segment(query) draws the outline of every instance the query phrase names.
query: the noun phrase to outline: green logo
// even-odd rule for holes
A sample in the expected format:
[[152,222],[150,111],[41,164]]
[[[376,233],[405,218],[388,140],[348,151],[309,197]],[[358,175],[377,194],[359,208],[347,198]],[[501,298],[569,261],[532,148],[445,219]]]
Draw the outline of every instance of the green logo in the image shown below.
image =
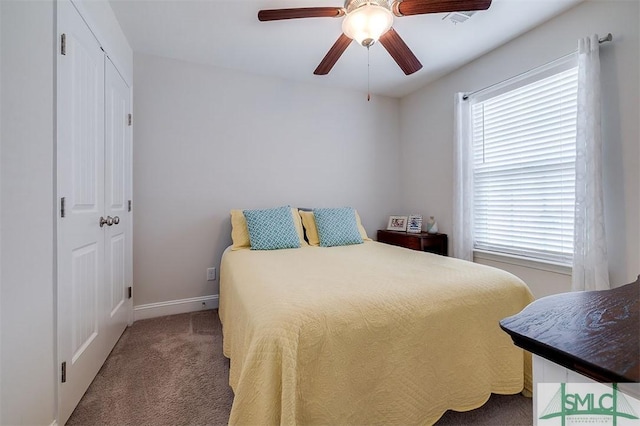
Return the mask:
[[[622,393],[618,392],[618,384],[613,384],[611,393],[604,392],[600,393],[591,392],[589,393],[568,393],[566,387],[566,383],[560,383],[560,387],[554,395],[538,419],[544,420],[559,417],[561,421],[561,425],[565,426],[567,417],[574,416],[607,416],[612,418],[613,425],[616,426],[618,418],[624,418],[634,420],[639,419],[632,406]],[[586,423],[592,422],[585,418],[581,419]]]

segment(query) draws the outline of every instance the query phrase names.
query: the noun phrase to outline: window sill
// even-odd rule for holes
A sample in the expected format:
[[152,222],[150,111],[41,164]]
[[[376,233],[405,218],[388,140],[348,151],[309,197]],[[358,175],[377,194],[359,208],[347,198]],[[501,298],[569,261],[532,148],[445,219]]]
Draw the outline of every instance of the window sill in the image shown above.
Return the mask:
[[526,258],[517,256],[479,250],[474,250],[474,262],[477,259],[503,263],[539,270],[570,276],[572,275],[572,268],[570,266]]

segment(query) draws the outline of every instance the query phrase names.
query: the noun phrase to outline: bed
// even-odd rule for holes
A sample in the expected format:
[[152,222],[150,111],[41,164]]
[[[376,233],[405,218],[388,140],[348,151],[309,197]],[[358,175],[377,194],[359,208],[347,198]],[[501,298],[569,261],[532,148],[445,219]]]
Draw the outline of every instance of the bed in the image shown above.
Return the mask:
[[303,247],[295,249],[263,251],[249,250],[225,251],[222,259],[219,315],[223,326],[223,353],[231,361],[229,382],[235,394],[229,424],[433,424],[448,409],[465,411],[484,405],[491,393],[515,394],[530,386],[531,378],[526,372],[524,352],[513,345],[510,337],[499,329],[499,320],[522,310],[533,298],[527,286],[513,275],[497,269],[456,259],[365,240],[363,244],[333,247]]

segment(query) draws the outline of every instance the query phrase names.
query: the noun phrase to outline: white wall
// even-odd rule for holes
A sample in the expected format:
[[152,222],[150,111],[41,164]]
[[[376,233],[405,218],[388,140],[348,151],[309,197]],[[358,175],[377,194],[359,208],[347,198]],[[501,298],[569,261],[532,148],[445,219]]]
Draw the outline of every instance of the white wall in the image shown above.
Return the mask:
[[358,209],[368,232],[373,236],[378,228],[386,225],[386,218],[397,210],[400,200],[400,177],[398,100],[375,96],[367,103],[366,94],[326,88],[213,68],[136,53],[134,59],[134,186],[134,305],[139,305],[218,294],[217,282],[206,282],[206,267],[218,266],[223,251],[231,242],[229,210],[235,208],[264,208],[287,204],[304,207],[351,205]]
[[4,1],[0,2],[1,16],[1,138],[0,211],[2,235],[0,249],[2,253],[1,274],[1,370],[0,397],[2,403],[1,424],[50,424],[55,419],[56,407],[54,320],[54,246],[53,240],[55,219],[53,194],[54,158],[54,39],[54,4],[50,1]]
[[[578,38],[594,33],[605,35],[609,32],[613,33],[614,41],[601,46],[603,101],[604,162],[605,166],[604,181],[611,282],[616,285],[631,282],[640,272],[640,227],[639,192],[640,180],[638,163],[639,153],[639,42],[638,28],[639,6],[638,1],[587,1],[420,90],[402,99],[400,106],[401,124],[403,205],[407,211],[436,216],[442,232],[451,233],[453,181],[452,173],[453,99],[455,92],[470,92],[503,80],[576,50]],[[537,296],[570,290],[570,276],[505,264],[497,264],[523,277]]]

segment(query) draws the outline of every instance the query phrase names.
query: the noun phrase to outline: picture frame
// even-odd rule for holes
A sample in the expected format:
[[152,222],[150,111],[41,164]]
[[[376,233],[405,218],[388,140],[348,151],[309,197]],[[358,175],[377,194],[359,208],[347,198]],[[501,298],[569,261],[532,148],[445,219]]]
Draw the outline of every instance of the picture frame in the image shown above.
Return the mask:
[[421,233],[422,231],[422,216],[420,215],[409,215],[408,217],[407,228],[407,232],[410,233]]
[[387,230],[398,231],[406,232],[407,228],[408,217],[406,216],[397,216],[393,215],[395,216],[390,216],[389,219],[388,223]]

